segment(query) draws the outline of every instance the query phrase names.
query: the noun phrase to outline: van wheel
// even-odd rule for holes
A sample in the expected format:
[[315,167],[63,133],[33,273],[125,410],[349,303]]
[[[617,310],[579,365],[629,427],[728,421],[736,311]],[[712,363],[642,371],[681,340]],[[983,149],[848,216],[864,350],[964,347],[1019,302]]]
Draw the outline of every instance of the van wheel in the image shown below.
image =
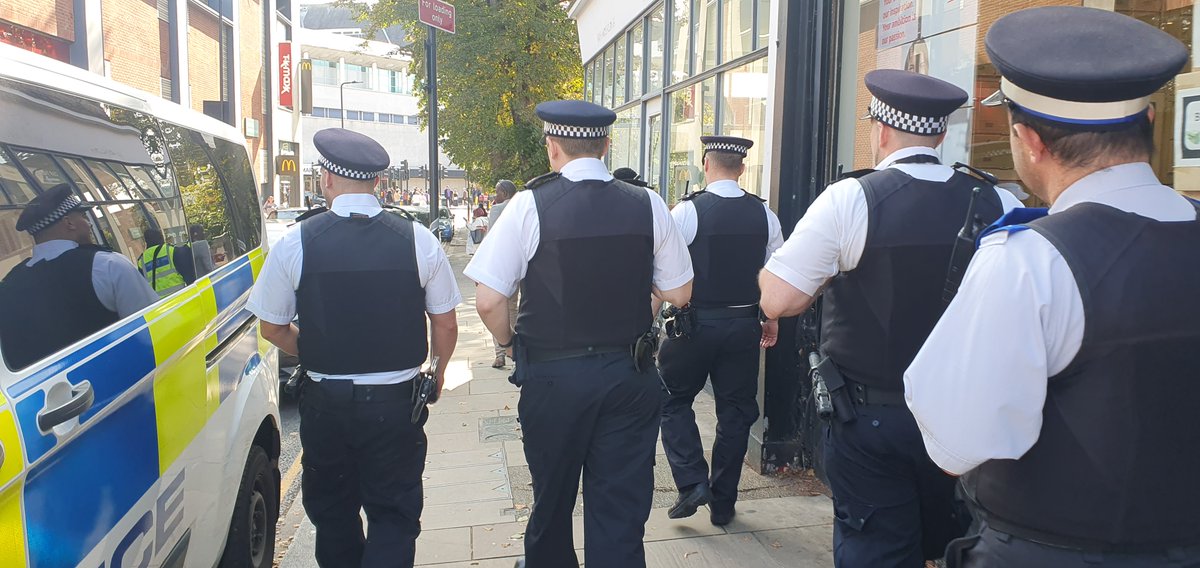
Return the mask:
[[265,451],[259,446],[252,445],[239,489],[225,548],[219,566],[223,568],[266,568],[272,565],[275,545],[276,527],[279,514],[277,479],[270,460]]

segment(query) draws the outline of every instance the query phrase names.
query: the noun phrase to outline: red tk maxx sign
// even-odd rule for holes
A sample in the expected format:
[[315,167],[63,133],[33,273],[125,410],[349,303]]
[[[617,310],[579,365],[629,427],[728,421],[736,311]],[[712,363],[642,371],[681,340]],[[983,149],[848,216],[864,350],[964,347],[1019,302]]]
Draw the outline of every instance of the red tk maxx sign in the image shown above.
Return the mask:
[[293,108],[293,85],[291,45],[290,42],[283,42],[279,44],[279,105],[290,109]]
[[449,33],[455,33],[455,7],[451,4],[438,0],[418,0],[419,10],[419,20],[420,22]]

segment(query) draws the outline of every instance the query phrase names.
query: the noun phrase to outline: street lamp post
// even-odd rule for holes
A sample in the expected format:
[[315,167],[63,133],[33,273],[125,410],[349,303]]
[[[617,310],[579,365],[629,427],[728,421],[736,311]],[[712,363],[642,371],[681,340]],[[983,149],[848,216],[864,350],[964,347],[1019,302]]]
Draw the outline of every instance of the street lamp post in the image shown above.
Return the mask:
[[343,82],[339,85],[340,101],[341,108],[340,109],[341,122],[341,126],[344,130],[345,122],[345,114],[346,114],[344,102],[344,86],[350,84],[360,84],[363,82],[358,80],[350,81]]

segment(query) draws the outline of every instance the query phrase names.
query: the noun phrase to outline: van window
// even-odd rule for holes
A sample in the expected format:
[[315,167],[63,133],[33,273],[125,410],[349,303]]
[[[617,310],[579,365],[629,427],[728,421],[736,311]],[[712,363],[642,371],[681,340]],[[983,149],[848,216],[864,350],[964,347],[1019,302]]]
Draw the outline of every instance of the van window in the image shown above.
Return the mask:
[[33,199],[36,195],[35,191],[24,178],[17,165],[15,160],[0,148],[0,186],[8,198],[10,205],[22,205]]
[[164,125],[163,132],[169,157],[176,175],[185,214],[190,224],[189,232],[193,245],[192,249],[198,277],[221,266],[245,252],[237,243],[237,238],[220,177],[210,157],[210,151],[215,149],[215,139],[207,139],[198,133],[176,125]]
[[245,147],[222,139],[217,139],[214,160],[220,166],[219,171],[223,174],[235,224],[235,229],[242,244],[242,249],[239,253],[244,253],[259,246],[261,238],[261,209],[259,204],[257,187]]

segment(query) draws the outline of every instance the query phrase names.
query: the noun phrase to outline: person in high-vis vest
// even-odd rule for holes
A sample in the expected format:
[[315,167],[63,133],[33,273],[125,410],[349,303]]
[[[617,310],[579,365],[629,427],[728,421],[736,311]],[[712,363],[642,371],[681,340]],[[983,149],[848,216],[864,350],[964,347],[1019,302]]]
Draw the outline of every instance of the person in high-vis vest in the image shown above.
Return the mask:
[[147,246],[137,266],[160,297],[165,297],[183,288],[194,280],[194,262],[190,262],[190,252],[185,248],[178,248],[166,243],[162,232],[157,229],[149,229],[144,232],[144,238]]

